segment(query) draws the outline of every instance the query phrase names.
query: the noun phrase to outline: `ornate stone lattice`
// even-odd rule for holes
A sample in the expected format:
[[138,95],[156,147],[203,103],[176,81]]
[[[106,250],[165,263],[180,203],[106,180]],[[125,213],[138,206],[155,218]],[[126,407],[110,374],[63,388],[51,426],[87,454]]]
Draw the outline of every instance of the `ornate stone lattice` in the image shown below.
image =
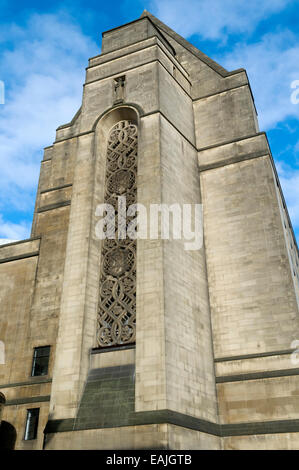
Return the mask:
[[[97,338],[99,347],[105,347],[131,343],[135,342],[136,298],[136,241],[129,238],[119,239],[117,229],[115,239],[103,239],[101,262],[100,293]],[[137,165],[137,126],[130,121],[120,121],[111,130],[108,141],[107,154],[107,162],[105,182],[105,203],[110,204],[114,207],[116,216],[115,220],[116,230],[118,226],[118,196],[126,196],[126,206],[136,203],[137,191],[136,183]]]

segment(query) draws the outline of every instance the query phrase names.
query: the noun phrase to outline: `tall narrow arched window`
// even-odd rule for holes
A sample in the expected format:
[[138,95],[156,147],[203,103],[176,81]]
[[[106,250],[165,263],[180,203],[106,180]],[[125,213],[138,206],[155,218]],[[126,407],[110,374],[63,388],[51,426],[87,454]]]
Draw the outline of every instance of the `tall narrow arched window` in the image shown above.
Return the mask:
[[[122,238],[116,229],[115,239],[104,238],[102,247],[101,258],[100,290],[97,338],[99,347],[106,347],[127,344],[135,342],[136,301],[136,241],[128,237]],[[118,210],[120,197],[126,200],[126,208],[130,205],[136,203],[137,195],[136,177],[137,173],[137,126],[132,121],[124,120],[117,123],[110,131],[108,139],[105,184],[105,193],[104,202],[113,206],[116,214],[115,221],[117,229],[119,215]]]

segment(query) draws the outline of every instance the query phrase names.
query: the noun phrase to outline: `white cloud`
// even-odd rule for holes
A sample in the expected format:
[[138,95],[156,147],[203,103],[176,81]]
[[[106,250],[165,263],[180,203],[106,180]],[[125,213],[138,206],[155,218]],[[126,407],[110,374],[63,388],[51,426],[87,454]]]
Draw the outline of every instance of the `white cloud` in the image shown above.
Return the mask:
[[260,128],[266,130],[274,126],[287,117],[294,117],[299,118],[299,105],[291,104],[291,95],[294,91],[291,87],[292,80],[299,80],[299,72],[298,59],[299,55],[298,36],[280,26],[279,32],[265,35],[258,42],[251,44],[246,43],[246,33],[253,32],[262,20],[266,20],[274,13],[278,13],[294,2],[294,0],[253,0],[246,2],[239,0],[192,0],[186,2],[182,0],[152,0],[152,7],[159,18],[176,31],[185,37],[197,35],[205,39],[225,41],[230,33],[235,33],[244,38],[244,42],[240,42],[227,54],[214,57],[220,64],[229,70],[240,68],[245,68],[248,73],[259,116]]
[[[292,80],[299,79],[299,70],[298,61],[299,53],[298,38],[292,33],[288,31],[277,33],[266,34],[259,42],[250,45],[243,43],[237,44],[233,50],[224,56],[218,58],[219,62],[229,70],[243,67],[247,70],[259,116],[259,123],[262,131],[281,126],[286,127],[291,134],[295,132],[298,126],[290,126],[287,121],[289,117],[299,120],[299,104],[295,105],[291,101],[291,93],[294,91],[291,87]],[[281,184],[292,223],[297,235],[299,230],[299,171],[289,166],[286,162],[289,156],[299,151],[299,142],[293,147],[287,144],[281,154],[277,156],[279,160],[277,166]]]
[[151,6],[157,17],[184,37],[190,36],[194,34],[198,34],[206,39],[219,39],[224,40],[229,33],[240,33],[253,31],[259,22],[267,18],[267,16],[280,11],[295,0],[251,0],[247,2],[243,0],[168,0],[152,0]]
[[291,87],[292,80],[299,79],[299,68],[298,64],[299,52],[298,38],[292,33],[288,31],[284,31],[276,34],[266,34],[259,42],[252,44],[247,44],[243,43],[237,44],[233,50],[224,56],[218,58],[218,61],[229,70],[236,69],[242,67],[246,69],[250,80],[256,105],[259,115],[259,120],[261,129],[266,130],[273,127],[278,123],[289,117],[294,117],[299,119],[299,104],[293,104],[291,101],[291,95],[294,90]]
[[15,242],[16,241],[18,240],[3,239],[0,238],[0,245],[2,245]]
[[24,221],[25,222],[16,223],[8,222],[4,220],[2,215],[0,213],[0,236],[1,244],[5,243],[9,243],[12,241],[20,240],[28,238],[30,235],[30,224]]
[[[23,28],[13,24],[1,26],[0,43],[10,43],[0,60],[0,69],[7,72],[7,77],[1,76],[6,86],[6,104],[0,106],[0,210],[4,211],[4,205],[24,212],[33,205],[43,147],[51,144],[54,140],[56,127],[69,121],[74,115],[81,103],[84,72],[88,57],[98,53],[100,48],[63,14],[50,15],[33,15]],[[278,34],[269,34],[254,44],[238,43],[230,53],[218,58],[219,63],[230,70],[241,67],[247,68],[258,110],[261,128],[268,129],[289,116],[299,117],[299,105],[291,104],[291,82],[299,78],[298,58],[299,54],[298,40],[292,33],[285,31]],[[161,1],[153,0],[154,11],[160,19],[185,37],[196,33],[206,39],[224,39],[230,33],[251,32],[260,21],[272,13],[282,10],[291,0],[269,0],[248,2],[232,0],[213,0],[213,12],[210,0],[167,0]],[[285,168],[281,179],[293,222],[298,228],[299,173]],[[29,236],[30,228],[28,222],[12,223],[0,216],[0,237],[6,239],[23,239]]]
[[[235,45],[230,52],[214,57],[220,64],[229,70],[240,68],[245,68],[248,74],[259,115],[259,122],[261,130],[268,130],[282,123],[286,126],[288,118],[299,119],[299,105],[291,103],[291,95],[293,91],[290,84],[295,80],[299,80],[299,69],[298,60],[299,54],[298,35],[289,31],[281,25],[279,29],[263,36],[254,43],[247,43],[249,34],[254,32],[260,22],[269,19],[272,14],[282,11],[289,5],[296,3],[292,0],[252,0],[248,3],[241,0],[199,0],[152,0],[152,7],[156,16],[184,37],[196,35],[206,40],[217,40],[223,44],[231,34],[238,34],[241,42]],[[299,171],[282,164],[279,167],[282,187],[285,195],[292,221],[295,229],[299,230]],[[289,149],[290,152],[299,150],[299,141],[294,149]]]
[[295,170],[287,165],[285,162],[280,161],[276,165],[279,175],[280,181],[287,204],[288,209],[293,226],[296,232],[299,232],[299,203],[298,205],[299,197],[299,169]]
[[15,25],[5,26],[0,34],[0,41],[10,42],[10,46],[0,59],[0,68],[7,71],[7,77],[0,77],[5,80],[6,89],[5,104],[0,106],[0,163],[1,167],[0,180],[0,200],[23,211],[25,203],[32,205],[33,190],[37,183],[43,147],[52,144],[55,137],[55,129],[71,119],[81,104],[85,68],[88,58],[98,52],[98,48],[91,39],[83,35],[79,28],[73,24],[70,19],[61,14],[55,15],[33,15],[23,29]]

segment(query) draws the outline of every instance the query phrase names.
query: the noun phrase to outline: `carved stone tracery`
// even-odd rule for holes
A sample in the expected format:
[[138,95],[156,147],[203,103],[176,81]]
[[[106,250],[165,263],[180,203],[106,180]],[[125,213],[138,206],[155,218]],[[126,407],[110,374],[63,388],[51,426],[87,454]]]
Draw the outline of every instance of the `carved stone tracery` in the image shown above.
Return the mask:
[[[117,232],[115,239],[103,239],[101,261],[100,291],[97,338],[99,347],[106,347],[135,342],[136,300],[136,241],[130,238],[118,239]],[[118,196],[126,196],[126,206],[136,203],[137,189],[136,185],[137,163],[137,127],[132,121],[120,121],[112,129],[108,138],[106,175],[105,182],[105,195],[104,202],[113,205],[116,214],[115,221],[117,228],[118,222]]]

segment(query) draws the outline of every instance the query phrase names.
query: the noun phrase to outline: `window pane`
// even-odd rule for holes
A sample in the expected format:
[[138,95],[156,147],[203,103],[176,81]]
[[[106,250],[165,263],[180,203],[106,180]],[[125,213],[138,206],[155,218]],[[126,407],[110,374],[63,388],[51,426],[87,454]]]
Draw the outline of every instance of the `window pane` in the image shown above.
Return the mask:
[[35,348],[34,353],[32,371],[31,375],[36,376],[47,375],[48,371],[48,367],[50,351],[50,346],[46,346],[48,347],[41,347]]
[[35,348],[35,351],[36,357],[42,357],[47,356],[48,358],[50,350],[50,346],[45,346],[47,347],[41,347]]
[[27,415],[24,440],[31,440],[36,438],[37,436],[38,423],[39,413],[39,408],[35,408],[37,409],[33,409],[27,410]]

